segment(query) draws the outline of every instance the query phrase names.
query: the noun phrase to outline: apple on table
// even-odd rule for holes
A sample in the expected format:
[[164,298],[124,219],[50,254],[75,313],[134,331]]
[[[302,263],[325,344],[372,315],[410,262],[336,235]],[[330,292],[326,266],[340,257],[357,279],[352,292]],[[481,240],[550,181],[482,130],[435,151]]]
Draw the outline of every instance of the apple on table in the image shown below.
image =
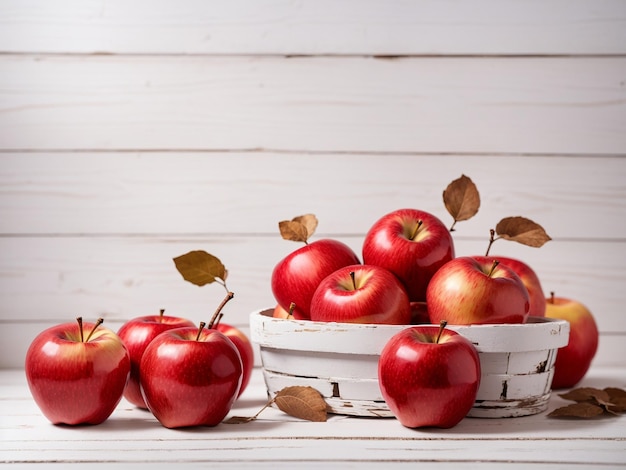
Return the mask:
[[581,381],[588,371],[597,351],[599,342],[599,331],[594,316],[587,306],[577,300],[564,297],[556,297],[552,291],[546,303],[546,317],[567,320],[570,325],[569,341],[567,345],[558,349],[554,367],[554,374],[552,384],[553,389],[572,388]]
[[411,320],[411,307],[407,293],[403,285],[394,274],[382,267],[373,265],[351,265],[339,269],[329,275],[320,282],[311,300],[310,318],[314,321],[356,323],[390,324],[408,325]]
[[147,315],[134,318],[129,320],[121,326],[117,333],[126,346],[130,354],[131,366],[130,376],[124,392],[124,398],[134,405],[140,408],[147,409],[147,407],[141,393],[139,379],[140,375],[139,371],[141,358],[148,344],[157,336],[164,331],[171,329],[183,327],[194,327],[195,325],[192,321],[185,318],[174,316],[164,314],[165,310],[161,309],[158,315]]
[[240,355],[234,343],[218,330],[205,328],[205,323],[201,323],[199,327],[185,327],[168,330],[160,334],[148,345],[142,357],[140,367],[140,381],[143,397],[149,409],[163,426],[169,428],[177,428],[195,426],[215,426],[221,422],[229,412],[239,393],[242,377],[242,363]]
[[406,208],[393,211],[383,216],[372,225],[365,236],[362,248],[363,264],[376,265],[386,268],[397,276],[405,285],[410,301],[425,301],[427,285],[435,272],[447,262],[455,257],[455,251],[452,237],[448,229],[439,218],[425,211],[411,208]]
[[528,291],[519,277],[512,269],[497,261],[484,260],[466,256],[456,258],[448,262],[435,273],[428,286],[426,302],[431,323],[436,324],[443,320],[452,325],[509,323],[525,323],[529,313],[530,303]]
[[381,351],[378,367],[379,386],[383,397],[393,415],[405,426],[411,428],[429,427],[448,428],[456,426],[468,413],[475,402],[481,379],[481,367],[478,352],[469,340],[453,330],[445,328],[446,322],[439,325],[424,325],[408,327],[391,337]]
[[102,318],[95,323],[83,322],[80,316],[76,322],[69,322],[53,326],[41,332],[30,345],[25,358],[25,371],[28,385],[34,400],[46,418],[53,423],[73,425],[84,424],[99,424],[105,421],[113,412],[121,400],[130,372],[130,356],[123,342],[116,333],[107,328],[101,326]]

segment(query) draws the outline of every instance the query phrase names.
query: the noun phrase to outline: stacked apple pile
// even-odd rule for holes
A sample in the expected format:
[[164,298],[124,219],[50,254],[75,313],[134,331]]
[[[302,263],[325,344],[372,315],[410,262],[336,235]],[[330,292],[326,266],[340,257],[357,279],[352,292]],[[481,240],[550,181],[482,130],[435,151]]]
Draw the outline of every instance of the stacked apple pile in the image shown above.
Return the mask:
[[219,260],[206,252],[195,251],[174,259],[177,268],[186,280],[200,286],[218,281],[228,292],[208,324],[201,322],[197,328],[189,319],[164,314],[136,317],[126,322],[117,333],[101,326],[102,318],[94,324],[79,321],[55,326],[40,333],[30,345],[25,362],[27,381],[33,397],[45,416],[54,424],[100,424],[110,416],[123,397],[136,406],[150,411],[164,427],[173,428],[203,425],[215,426],[225,418],[235,401],[247,387],[254,363],[253,346],[244,333],[236,327],[221,322],[223,308],[234,295],[225,285],[227,271]]
[[[473,405],[480,378],[478,357],[473,349],[444,325],[493,324],[523,324],[531,317],[549,317],[569,320],[571,330],[570,343],[558,351],[553,388],[572,387],[584,376],[597,349],[598,331],[591,313],[579,302],[566,299],[546,298],[538,276],[528,264],[518,259],[488,255],[492,244],[499,239],[507,239],[537,248],[551,239],[539,224],[523,217],[505,217],[491,231],[486,255],[456,256],[452,234],[456,223],[473,217],[479,209],[480,197],[472,180],[463,175],[448,186],[443,193],[444,205],[455,221],[449,229],[436,215],[414,208],[403,208],[384,215],[371,226],[364,239],[362,247],[362,262],[351,248],[337,240],[325,239],[308,242],[317,227],[317,219],[311,214],[280,222],[279,228],[282,238],[305,243],[276,264],[271,276],[271,288],[276,301],[274,317],[289,319],[334,322],[408,325],[408,329],[392,340],[382,352],[379,362],[379,375],[381,391],[390,408],[400,421],[411,427],[433,425],[448,428],[459,422]],[[460,405],[454,413],[449,410],[450,397],[443,398],[442,390],[459,388],[455,399]],[[438,366],[424,369],[424,364],[435,362]],[[406,355],[408,350],[415,351],[409,362]],[[433,395],[438,395],[430,405],[424,406]],[[451,377],[456,377],[457,383],[448,383]],[[428,416],[419,415],[427,408]]]

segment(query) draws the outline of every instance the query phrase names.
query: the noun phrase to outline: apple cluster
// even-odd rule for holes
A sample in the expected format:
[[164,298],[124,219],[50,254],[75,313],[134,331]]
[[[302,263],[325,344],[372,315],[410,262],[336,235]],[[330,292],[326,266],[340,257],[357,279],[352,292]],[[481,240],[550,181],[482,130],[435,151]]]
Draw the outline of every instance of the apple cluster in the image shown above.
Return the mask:
[[34,399],[44,415],[54,424],[100,424],[110,416],[123,397],[133,405],[150,411],[164,427],[171,428],[203,425],[215,426],[225,418],[235,401],[247,387],[254,363],[253,346],[244,333],[234,326],[222,323],[206,328],[204,322],[197,327],[189,319],[166,315],[162,309],[160,314],[137,317],[125,322],[117,333],[100,325],[101,319],[95,324],[81,322],[60,324],[47,329],[40,333],[30,345],[25,360],[25,370],[28,384]]
[[375,222],[365,235],[362,248],[362,263],[354,251],[344,243],[330,239],[321,239],[294,250],[276,264],[271,277],[271,288],[277,303],[275,315],[285,317],[290,310],[293,318],[300,320],[407,325],[428,323],[437,324],[443,320],[451,324],[522,323],[530,316],[545,316],[546,301],[538,277],[528,265],[516,259],[488,256],[455,256],[454,241],[449,230],[439,218],[423,210],[405,208],[388,213]]
[[598,332],[590,312],[578,302],[565,299],[546,299],[538,276],[528,264],[510,257],[482,255],[456,256],[451,232],[438,217],[422,210],[405,208],[390,212],[375,222],[366,233],[362,247],[362,262],[351,248],[337,240],[323,239],[308,243],[290,253],[276,264],[271,275],[271,287],[276,303],[273,315],[278,318],[330,322],[406,325],[406,329],[391,339],[382,352],[379,362],[379,382],[383,396],[395,416],[405,425],[411,427],[431,426],[450,427],[458,423],[473,405],[480,382],[480,361],[473,345],[444,325],[495,324],[523,324],[531,317],[545,317],[547,312],[553,318],[567,319],[571,325],[570,344],[558,351],[554,382],[554,388],[572,387],[584,376],[597,349]]

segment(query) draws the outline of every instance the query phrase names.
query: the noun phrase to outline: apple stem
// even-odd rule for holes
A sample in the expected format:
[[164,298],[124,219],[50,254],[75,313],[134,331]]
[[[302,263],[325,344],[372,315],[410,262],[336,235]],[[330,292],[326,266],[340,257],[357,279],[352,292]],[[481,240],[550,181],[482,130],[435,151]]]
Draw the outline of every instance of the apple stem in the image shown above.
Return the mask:
[[[85,342],[88,342],[95,331],[98,327],[100,325],[103,323],[103,318],[98,318],[94,326],[85,340]],[[81,328],[81,341],[82,339],[82,326]]]
[[411,234],[410,233],[409,239],[413,241],[419,231],[419,230],[423,223],[423,221],[421,220],[419,220],[416,226]]
[[77,317],[76,319],[79,326],[80,338],[81,342],[84,342],[83,325],[82,317]]
[[196,341],[199,341],[201,333],[204,328],[206,324],[205,322],[200,322],[196,338]]
[[212,326],[213,329],[216,329],[225,313],[221,312],[220,313],[215,321]]
[[355,273],[356,272],[352,271],[349,273],[352,281],[352,286],[354,290],[357,290],[357,287],[355,277]]
[[208,328],[211,329],[213,328],[216,321],[221,311],[228,301],[229,301],[234,297],[234,293],[230,291],[229,291],[216,310],[211,320],[208,325]]
[[554,290],[553,292],[552,290],[550,293],[550,298],[547,300],[552,304],[554,304],[555,294]]
[[447,321],[445,320],[441,320],[440,322],[438,334],[436,338],[436,339],[435,343],[438,344],[440,340],[442,334],[447,324]]
[[497,238],[495,236],[495,231],[494,229],[490,229],[490,234],[489,243],[486,251],[485,256],[488,256],[492,245]]
[[165,310],[166,309],[160,309],[159,318],[159,322],[162,323]]
[[491,277],[493,274],[497,266],[498,266],[500,262],[498,260],[494,260],[492,264],[491,268],[488,274],[488,277]]
[[296,307],[296,306],[295,302],[291,302],[290,305],[288,314],[289,316],[293,316],[293,313]]

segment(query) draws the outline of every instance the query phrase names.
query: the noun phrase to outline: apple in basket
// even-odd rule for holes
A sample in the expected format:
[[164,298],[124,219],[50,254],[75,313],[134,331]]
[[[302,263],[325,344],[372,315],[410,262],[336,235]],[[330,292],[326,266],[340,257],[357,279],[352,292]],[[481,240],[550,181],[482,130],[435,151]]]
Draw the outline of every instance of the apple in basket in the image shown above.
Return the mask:
[[405,288],[395,275],[386,269],[375,265],[353,265],[341,268],[332,273],[322,280],[315,291],[311,301],[311,312],[310,317],[313,321],[381,324],[403,324],[407,325],[411,322],[412,310]]
[[497,261],[480,260],[473,257],[459,257],[450,261],[437,271],[428,286],[427,293],[427,303],[430,322],[436,324],[443,320],[452,325],[499,323],[524,323],[527,319],[530,306],[528,291],[521,280],[513,270]]
[[284,239],[303,242],[305,245],[288,254],[275,265],[271,275],[271,289],[276,300],[283,309],[289,311],[290,304],[295,303],[292,313],[295,319],[310,319],[310,306],[313,295],[320,282],[327,276],[342,267],[361,263],[351,248],[342,242],[332,239],[322,239],[309,243],[308,240],[317,225],[317,220],[311,213],[288,221],[279,222],[279,228]]
[[407,208],[393,211],[383,216],[374,223],[366,234],[362,248],[363,264],[377,265],[386,268],[397,276],[405,284],[410,301],[426,301],[426,288],[431,278],[439,268],[455,256],[453,239],[447,227],[435,216],[422,210]]

